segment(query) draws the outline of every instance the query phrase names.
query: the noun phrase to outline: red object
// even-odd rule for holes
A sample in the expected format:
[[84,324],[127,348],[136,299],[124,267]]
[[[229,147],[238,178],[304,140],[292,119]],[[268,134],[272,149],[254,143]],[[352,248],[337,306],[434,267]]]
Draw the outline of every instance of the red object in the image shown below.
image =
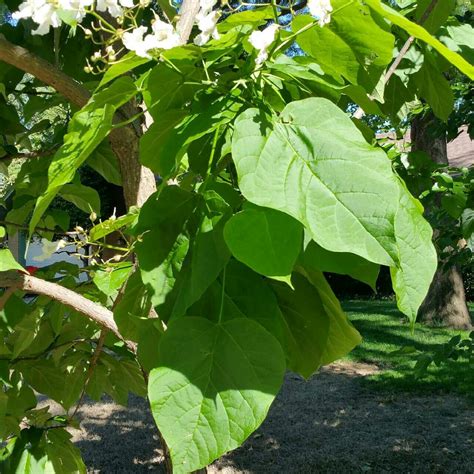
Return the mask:
[[34,275],[39,268],[40,267],[32,266],[25,266],[25,268],[28,272],[30,275]]

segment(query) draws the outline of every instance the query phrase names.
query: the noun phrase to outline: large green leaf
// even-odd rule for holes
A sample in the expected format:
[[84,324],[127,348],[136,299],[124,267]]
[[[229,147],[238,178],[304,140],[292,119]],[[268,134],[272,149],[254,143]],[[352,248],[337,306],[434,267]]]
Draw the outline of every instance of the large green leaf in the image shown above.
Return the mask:
[[48,170],[48,187],[37,200],[35,208],[29,224],[30,233],[32,233],[47,208],[62,187],[73,179],[76,171],[108,134],[111,130],[113,117],[116,109],[131,99],[138,91],[130,78],[124,77],[118,79],[107,88],[93,95],[88,104],[74,115],[69,124],[67,133],[64,138],[64,142],[53,158]]
[[275,396],[281,385],[285,368],[284,354],[276,339],[258,324],[247,319],[235,319],[217,324],[203,318],[184,317],[172,322],[159,343],[160,367],[150,373],[148,394],[154,418],[169,448],[175,474],[188,473],[207,465],[226,452],[236,448],[262,423]]
[[396,252],[394,237],[394,218],[398,205],[398,187],[391,170],[390,162],[383,151],[369,145],[347,115],[327,99],[312,98],[288,104],[279,118],[269,122],[258,109],[249,109],[239,116],[236,122],[232,150],[243,195],[253,203],[285,212],[299,220],[309,231],[313,239],[323,247],[334,252],[347,252],[356,254],[370,261],[391,266],[395,264]]
[[174,303],[171,314],[172,317],[182,316],[186,312],[187,308],[197,301],[206,290],[217,278],[226,265],[230,257],[230,252],[224,240],[223,229],[231,213],[231,209],[223,199],[214,191],[206,191],[204,200],[198,210],[203,212],[196,234],[191,240],[189,254],[184,264],[176,290],[173,296]]
[[431,242],[432,238],[432,229],[423,216],[423,209],[420,203],[411,196],[403,183],[399,180],[400,194],[400,207],[395,219],[396,240],[399,254],[400,265],[391,269],[392,282],[397,298],[397,303],[400,310],[409,317],[412,324],[416,321],[418,309],[427,293],[437,267],[437,257],[435,249]]
[[[318,24],[297,36],[297,42],[306,53],[315,58],[326,73],[338,78],[343,77],[353,84],[359,85],[364,84],[369,89],[374,87],[384,68],[391,61],[394,42],[394,38],[387,25],[362,2],[358,0],[351,2],[344,0],[331,0],[334,11],[330,23],[321,28]],[[300,15],[295,17],[292,23],[292,29],[295,33],[315,21],[313,17],[306,15]]]
[[311,283],[302,275],[295,273],[292,278],[293,289],[285,284],[277,282],[271,283],[286,323],[286,330],[288,358],[288,367],[292,370],[307,378],[314,374],[321,366],[329,363],[345,355],[361,342],[360,335],[353,327],[341,309],[338,301],[321,272],[311,271]]
[[247,205],[244,210],[234,215],[227,223],[224,230],[225,241],[235,258],[244,263],[257,272],[267,276],[286,276],[290,274],[302,247],[303,229],[300,223],[288,215],[278,211],[253,205]]
[[144,234],[136,247],[136,251],[140,264],[140,269],[143,283],[150,288],[152,301],[155,306],[164,303],[168,294],[172,291],[177,277],[189,248],[189,232],[187,224],[197,204],[197,195],[186,191],[176,186],[168,186],[150,197],[141,209],[139,219],[135,231]]
[[306,268],[313,270],[319,270],[323,272],[328,272],[346,275],[365,283],[375,290],[376,281],[378,276],[380,267],[372,262],[369,262],[356,255],[349,253],[337,253],[328,251],[317,244],[313,241],[310,241],[300,259],[300,263]]
[[413,79],[416,85],[417,94],[426,100],[432,108],[435,115],[446,122],[454,107],[454,95],[450,84],[444,76],[442,72],[438,70],[434,56],[426,50],[423,65],[420,70],[413,75]]
[[468,63],[463,57],[449,49],[437,39],[431,35],[421,26],[412,22],[399,13],[394,10],[384,3],[379,0],[364,0],[367,5],[372,9],[393,23],[406,31],[411,35],[423,41],[434,48],[452,64],[469,77],[469,78],[474,79],[474,66]]
[[98,215],[100,215],[100,197],[98,192],[93,188],[81,184],[73,183],[66,184],[60,189],[59,194],[62,198],[70,202],[87,214],[94,212]]

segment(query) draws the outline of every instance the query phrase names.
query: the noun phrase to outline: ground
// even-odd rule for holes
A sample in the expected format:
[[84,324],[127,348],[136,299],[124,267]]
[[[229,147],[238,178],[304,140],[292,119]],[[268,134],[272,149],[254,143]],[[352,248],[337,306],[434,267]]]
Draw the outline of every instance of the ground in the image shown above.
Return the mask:
[[[450,368],[433,369],[425,380],[414,380],[411,368],[414,361],[403,356],[390,356],[392,351],[404,345],[411,345],[430,350],[438,343],[445,342],[454,332],[421,328],[412,335],[391,303],[348,302],[345,306],[355,324],[364,336],[364,344],[346,359],[327,367],[307,382],[295,374],[287,374],[284,385],[262,427],[239,449],[222,458],[208,470],[212,473],[356,473],[360,472],[447,473],[474,473],[474,416],[471,379],[462,360]],[[74,432],[74,438],[91,473],[125,473],[162,472],[161,457],[156,430],[145,402],[132,396],[129,408],[120,407],[108,401],[98,404],[88,403],[81,408],[82,430]]]

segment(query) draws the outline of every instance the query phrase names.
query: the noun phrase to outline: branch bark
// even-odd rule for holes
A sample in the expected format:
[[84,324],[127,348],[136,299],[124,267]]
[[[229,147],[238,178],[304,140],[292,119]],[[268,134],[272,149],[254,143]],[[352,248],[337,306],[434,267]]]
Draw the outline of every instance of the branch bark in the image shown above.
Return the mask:
[[135,345],[123,338],[114,320],[112,311],[94,302],[75,292],[55,283],[49,282],[33,276],[24,274],[9,272],[0,273],[0,287],[6,287],[7,291],[12,288],[40,295],[44,295],[73,309],[86,316],[103,328],[109,330],[121,340],[125,342],[130,350],[135,351]]
[[199,0],[184,0],[180,9],[179,13],[180,17],[177,24],[177,31],[181,38],[183,44],[187,42],[190,36],[195,20],[197,14],[200,8],[200,4]]

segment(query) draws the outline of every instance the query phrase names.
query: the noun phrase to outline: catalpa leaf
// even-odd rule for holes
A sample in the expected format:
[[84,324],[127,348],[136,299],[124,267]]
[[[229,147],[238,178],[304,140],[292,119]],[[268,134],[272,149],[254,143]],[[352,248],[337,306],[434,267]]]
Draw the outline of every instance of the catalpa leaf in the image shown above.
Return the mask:
[[161,365],[150,373],[148,393],[154,418],[170,450],[174,473],[178,474],[192,472],[209,464],[226,452],[236,448],[262,423],[281,385],[285,369],[285,357],[277,340],[258,324],[247,319],[236,319],[219,323],[196,317],[183,317],[171,323],[159,342],[159,358]]
[[397,253],[394,240],[394,217],[398,207],[398,187],[391,169],[391,164],[384,152],[369,145],[347,115],[327,99],[311,98],[291,103],[285,108],[278,119],[269,120],[257,109],[249,109],[239,116],[236,122],[232,148],[233,157],[238,173],[240,188],[244,196],[253,203],[287,213],[301,222],[319,245],[334,252],[348,252],[356,254],[370,261],[391,266],[395,264]]
[[244,210],[234,215],[227,223],[224,229],[225,241],[235,258],[244,263],[257,272],[267,276],[285,276],[290,275],[301,249],[303,236],[303,228],[299,222],[287,214],[272,209],[251,205],[246,206]]

